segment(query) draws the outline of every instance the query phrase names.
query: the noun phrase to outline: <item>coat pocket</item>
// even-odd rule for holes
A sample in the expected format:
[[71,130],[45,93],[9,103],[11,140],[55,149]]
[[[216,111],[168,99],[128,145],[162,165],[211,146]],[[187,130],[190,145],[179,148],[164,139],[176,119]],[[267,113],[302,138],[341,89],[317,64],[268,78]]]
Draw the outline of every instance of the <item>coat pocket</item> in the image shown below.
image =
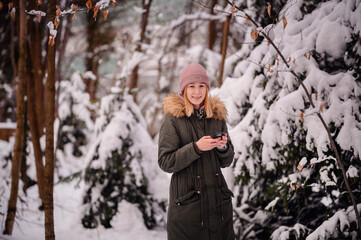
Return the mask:
[[221,190],[222,194],[222,197],[224,200],[229,199],[232,197],[234,197],[234,195],[232,191],[230,189],[226,188],[222,188]]
[[200,198],[199,193],[199,191],[195,190],[193,190],[180,197],[175,200],[177,205],[185,205],[192,202],[196,201]]

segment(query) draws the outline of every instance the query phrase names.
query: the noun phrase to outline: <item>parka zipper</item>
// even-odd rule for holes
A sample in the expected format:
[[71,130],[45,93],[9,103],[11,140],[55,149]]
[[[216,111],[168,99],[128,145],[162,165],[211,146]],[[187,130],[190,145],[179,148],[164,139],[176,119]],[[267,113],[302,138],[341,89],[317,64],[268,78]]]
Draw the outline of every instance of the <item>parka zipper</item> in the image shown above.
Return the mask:
[[[204,206],[203,199],[202,182],[201,177],[198,168],[198,173],[197,177],[199,185],[199,192],[198,192],[200,195],[201,213],[201,226],[204,227]],[[194,125],[191,119],[189,119],[190,123],[193,128],[196,135],[197,139],[200,139],[198,134],[197,129]],[[202,120],[204,125],[204,130],[205,128],[205,124],[204,117],[203,119],[199,119]]]

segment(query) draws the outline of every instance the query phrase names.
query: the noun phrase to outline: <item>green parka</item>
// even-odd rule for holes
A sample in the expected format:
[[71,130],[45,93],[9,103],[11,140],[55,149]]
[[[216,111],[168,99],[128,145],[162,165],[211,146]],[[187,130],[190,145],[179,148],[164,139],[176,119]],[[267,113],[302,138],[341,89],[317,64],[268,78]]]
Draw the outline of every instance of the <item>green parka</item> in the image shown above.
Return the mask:
[[209,151],[201,152],[194,146],[197,141],[204,136],[212,136],[217,132],[223,131],[227,132],[226,122],[225,121],[227,113],[224,105],[217,96],[209,98],[214,115],[212,118],[200,118],[192,114],[189,118],[185,113],[185,106],[184,101],[176,94],[171,94],[163,100],[163,109],[165,116],[164,121],[160,130],[159,140],[158,161],[160,168],[164,171],[172,174],[169,193],[169,202],[167,226],[168,239],[171,240],[211,240],[234,240],[234,236],[232,216],[233,216],[231,198],[233,194],[228,188],[226,182],[220,168],[228,167],[232,163],[234,155],[234,148],[228,136],[228,148],[225,152],[215,149]]

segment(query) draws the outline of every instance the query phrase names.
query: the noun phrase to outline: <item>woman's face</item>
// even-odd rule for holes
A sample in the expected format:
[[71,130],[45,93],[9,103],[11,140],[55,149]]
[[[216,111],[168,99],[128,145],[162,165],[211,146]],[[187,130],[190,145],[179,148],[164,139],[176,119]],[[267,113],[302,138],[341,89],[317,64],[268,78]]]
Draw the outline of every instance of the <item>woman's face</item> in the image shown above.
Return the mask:
[[207,88],[206,84],[202,83],[191,83],[187,86],[186,91],[186,95],[189,101],[193,104],[194,108],[199,109],[206,95],[207,89]]

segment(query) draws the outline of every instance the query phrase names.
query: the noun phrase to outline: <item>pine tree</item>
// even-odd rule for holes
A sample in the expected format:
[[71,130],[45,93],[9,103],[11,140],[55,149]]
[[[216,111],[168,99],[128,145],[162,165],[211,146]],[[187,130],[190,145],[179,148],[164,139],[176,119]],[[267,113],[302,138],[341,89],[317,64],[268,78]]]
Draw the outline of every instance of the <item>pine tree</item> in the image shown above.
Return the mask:
[[144,223],[147,228],[152,228],[164,221],[163,216],[165,209],[164,203],[154,199],[149,191],[149,171],[154,171],[149,158],[144,150],[145,143],[151,140],[146,130],[146,125],[137,106],[135,104],[131,95],[125,94],[119,89],[114,88],[113,93],[102,98],[101,103],[100,115],[96,120],[95,135],[93,144],[88,155],[89,163],[84,174],[84,179],[86,186],[86,191],[83,200],[85,208],[84,216],[81,223],[87,228],[94,228],[101,224],[106,228],[112,227],[112,219],[117,214],[122,214],[118,208],[120,201],[126,201],[135,205],[143,215]]
[[[75,157],[80,157],[86,154],[84,147],[87,145],[91,132],[93,131],[93,126],[92,115],[95,114],[95,105],[90,102],[89,94],[85,92],[85,85],[82,76],[77,72],[72,75],[72,76],[70,81],[62,81],[60,84],[59,105],[58,112],[60,125],[58,135],[58,148],[67,155],[71,155]],[[68,143],[71,148],[66,153]]]
[[57,176],[60,181],[65,181],[79,175],[82,168],[83,160],[86,154],[86,149],[90,144],[90,140],[93,134],[94,128],[93,119],[97,113],[96,104],[91,103],[89,93],[86,92],[86,86],[84,82],[84,76],[88,76],[92,73],[87,71],[83,76],[78,72],[74,72],[70,80],[64,80],[60,82],[58,116],[55,123],[57,131],[57,159],[58,159],[56,168],[57,170]]
[[[360,57],[356,54],[359,38],[351,17],[344,19],[348,24],[350,34],[342,52],[331,51],[324,43],[315,41],[313,50],[302,39],[310,39],[310,32],[319,30],[320,26],[303,24],[313,11],[320,11],[311,16],[322,16],[325,6],[321,3],[312,3],[305,1],[295,5],[287,4],[277,13],[274,1],[270,3],[272,11],[270,15],[280,18],[287,16],[290,23],[287,27],[290,31],[298,31],[300,42],[292,43],[285,42],[285,23],[280,22],[278,28],[268,24],[266,31],[283,53],[288,52],[291,69],[295,70],[311,94],[316,106],[313,108],[296,80],[282,68],[282,63],[273,48],[266,43],[265,38],[252,36],[257,41],[250,52],[245,45],[240,51],[244,57],[252,61],[237,61],[234,73],[239,79],[230,79],[228,83],[235,92],[230,104],[231,114],[228,122],[238,131],[234,133],[236,140],[235,145],[237,150],[235,168],[236,181],[235,185],[236,199],[236,230],[240,239],[310,239],[321,239],[338,238],[357,239],[358,228],[355,214],[350,212],[351,203],[340,168],[328,140],[327,133],[315,113],[323,114],[346,170],[348,178],[356,199],[361,199],[359,195],[360,183],[360,150],[357,138],[360,134],[360,98],[358,82]],[[345,1],[334,2],[334,9],[339,9],[351,16],[356,13],[357,4],[346,5]],[[265,23],[264,17],[268,17],[265,5],[255,9],[264,9],[264,14],[255,14],[258,23]],[[251,41],[248,33],[244,41]],[[254,27],[250,27],[249,34],[254,31]],[[292,48],[297,45],[299,53]],[[308,48],[308,53],[301,52]],[[325,16],[324,21],[330,20]],[[294,32],[290,35],[298,35]]]

